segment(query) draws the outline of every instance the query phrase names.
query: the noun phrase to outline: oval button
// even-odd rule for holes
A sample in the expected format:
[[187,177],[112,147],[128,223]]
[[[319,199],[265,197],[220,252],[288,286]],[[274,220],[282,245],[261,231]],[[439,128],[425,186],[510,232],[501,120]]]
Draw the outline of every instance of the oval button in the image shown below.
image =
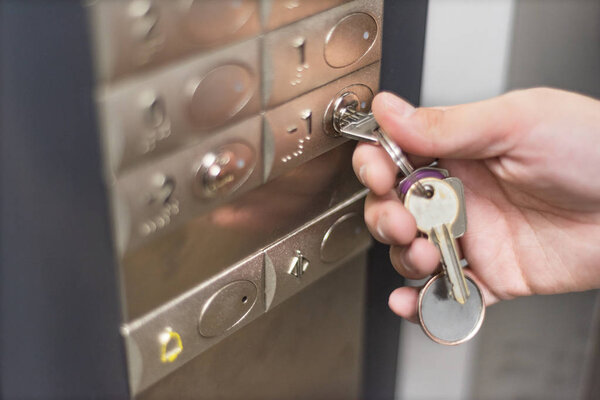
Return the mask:
[[255,284],[246,280],[232,282],[228,284],[215,293],[206,303],[201,313],[199,320],[198,329],[200,334],[205,337],[212,337],[221,335],[241,321],[249,312],[255,303],[257,298],[258,290]]
[[352,252],[363,243],[372,240],[365,225],[362,215],[355,213],[349,213],[337,219],[327,231],[324,236],[321,245],[321,260],[328,263],[339,261]]
[[236,115],[248,102],[254,94],[254,84],[255,77],[252,72],[243,66],[231,64],[218,67],[212,70],[199,80],[191,83],[190,87],[191,91],[190,110],[195,125],[202,129],[210,129],[223,124]]
[[182,21],[182,25],[191,36],[195,43],[201,46],[212,46],[224,41],[245,26],[257,10],[257,2],[253,0],[183,0],[180,2],[183,15]]
[[324,57],[326,61],[331,67],[338,68],[346,67],[357,61],[367,53],[374,43],[377,36],[378,30],[377,23],[374,18],[365,13],[355,13],[345,17],[341,20],[331,29],[326,38]]
[[214,151],[207,154],[202,158],[201,164],[197,172],[194,180],[193,189],[194,193],[201,198],[207,199],[219,196],[224,196],[233,192],[246,182],[254,169],[256,162],[255,151],[248,145],[241,142],[236,142],[221,146]]

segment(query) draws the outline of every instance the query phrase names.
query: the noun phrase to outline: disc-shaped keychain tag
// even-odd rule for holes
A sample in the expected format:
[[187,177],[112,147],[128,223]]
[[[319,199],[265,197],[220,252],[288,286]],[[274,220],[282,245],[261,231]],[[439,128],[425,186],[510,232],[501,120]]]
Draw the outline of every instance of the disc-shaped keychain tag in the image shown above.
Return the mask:
[[446,345],[455,345],[465,342],[474,337],[480,328],[484,319],[485,311],[485,305],[481,291],[471,278],[465,277],[470,294],[465,303],[461,304],[454,299],[449,291],[445,275],[441,273],[432,277],[420,291],[418,301],[418,313],[421,326],[427,335],[436,342]]

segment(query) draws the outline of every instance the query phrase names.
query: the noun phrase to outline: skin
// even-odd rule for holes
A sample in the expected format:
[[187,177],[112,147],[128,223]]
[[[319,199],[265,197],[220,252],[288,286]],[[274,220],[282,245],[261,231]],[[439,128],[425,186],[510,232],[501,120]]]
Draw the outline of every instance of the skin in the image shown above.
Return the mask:
[[[577,94],[553,89],[539,88],[512,92],[499,97],[475,103],[446,107],[416,109],[400,98],[389,93],[377,94],[372,107],[375,117],[384,131],[406,152],[415,156],[414,163],[424,165],[431,161],[431,157],[440,158],[440,165],[464,183],[468,225],[467,233],[458,241],[470,266],[464,271],[480,285],[487,305],[506,299],[537,294],[552,294],[600,288],[600,101]],[[374,145],[360,144],[353,155],[353,167],[361,182],[371,189],[365,204],[365,219],[370,231],[377,240],[390,245],[390,257],[395,269],[407,279],[421,279],[437,271],[440,259],[438,249],[426,239],[418,237],[414,218],[403,206],[393,189],[397,169],[382,149]],[[398,315],[415,322],[418,287],[400,287],[390,294],[389,307]]]

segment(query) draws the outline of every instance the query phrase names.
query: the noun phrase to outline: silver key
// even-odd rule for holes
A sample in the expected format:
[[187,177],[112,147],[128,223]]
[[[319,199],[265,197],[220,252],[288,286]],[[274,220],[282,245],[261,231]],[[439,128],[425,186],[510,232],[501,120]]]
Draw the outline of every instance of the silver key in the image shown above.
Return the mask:
[[[389,137],[379,126],[372,113],[365,113],[356,111],[358,103],[352,100],[349,104],[338,107],[334,110],[333,121],[334,129],[346,138],[378,144],[385,150],[395,164],[404,175],[409,178],[415,169],[399,146],[389,138]],[[416,181],[418,193],[422,196],[426,196],[428,192]],[[344,96],[340,96],[340,101],[344,100]]]
[[455,300],[460,304],[464,304],[469,296],[469,291],[459,258],[455,238],[453,234],[453,227],[460,215],[463,200],[450,184],[438,178],[430,177],[418,180],[432,196],[428,197],[415,195],[416,187],[411,187],[404,197],[404,205],[415,217],[418,229],[429,237],[436,245],[440,252],[444,271],[449,280],[452,294]]

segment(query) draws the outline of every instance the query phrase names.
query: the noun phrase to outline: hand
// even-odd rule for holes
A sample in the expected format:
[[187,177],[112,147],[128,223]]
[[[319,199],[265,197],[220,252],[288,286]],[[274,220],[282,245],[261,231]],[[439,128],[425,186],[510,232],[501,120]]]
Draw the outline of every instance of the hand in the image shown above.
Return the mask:
[[[513,92],[486,101],[449,107],[416,109],[401,99],[389,93],[377,94],[372,106],[375,117],[383,130],[406,152],[421,157],[414,160],[417,164],[426,157],[441,157],[440,165],[464,183],[468,225],[466,234],[459,241],[469,265],[464,271],[480,285],[487,305],[519,296],[580,291],[600,287],[600,102],[582,95],[551,89],[531,89]],[[399,273],[410,279],[422,279],[437,270],[440,258],[437,248],[424,238],[417,238],[414,218],[403,206],[393,190],[397,169],[382,148],[361,143],[354,152],[353,165],[357,176],[371,191],[366,200],[365,219],[371,232],[377,240],[391,245],[390,254],[392,263]],[[412,321],[416,320],[417,288],[404,287],[394,290],[388,304],[395,313]]]

